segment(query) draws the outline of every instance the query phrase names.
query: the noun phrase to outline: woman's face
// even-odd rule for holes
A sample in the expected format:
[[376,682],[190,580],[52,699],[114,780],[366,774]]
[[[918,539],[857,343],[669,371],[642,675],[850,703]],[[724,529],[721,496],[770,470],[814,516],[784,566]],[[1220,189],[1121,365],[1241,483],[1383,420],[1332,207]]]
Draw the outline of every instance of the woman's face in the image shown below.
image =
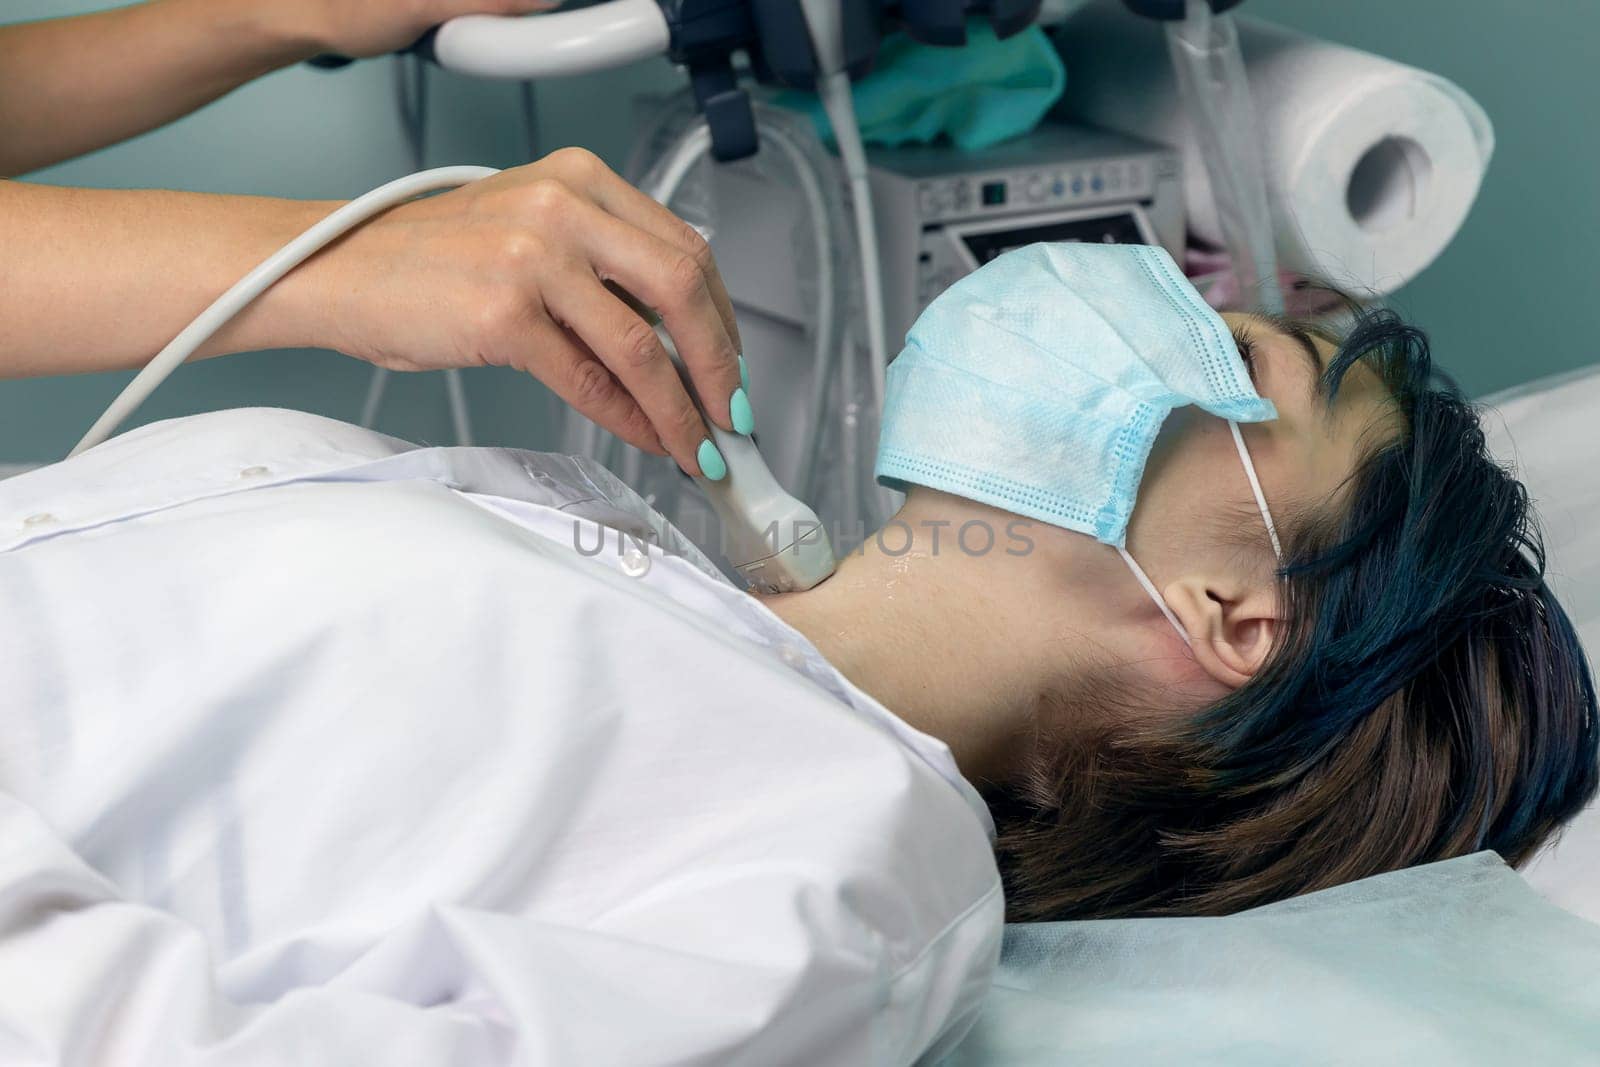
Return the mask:
[[[1117,556],[1093,538],[930,489],[914,487],[897,519],[918,538],[914,546],[890,556],[871,541],[842,560],[837,575],[811,591],[768,600],[769,606],[810,637],[846,675],[918,728],[947,740],[967,775],[1000,782],[1028,763],[1041,730],[1069,732],[1107,715],[1188,714],[1243,683],[1242,652],[1230,668],[1212,648],[1206,620],[1185,621],[1187,634],[1206,637],[1192,657]],[[1127,542],[1134,557],[1180,613],[1213,610],[1213,596],[1250,597],[1265,604],[1236,628],[1248,646],[1277,599],[1270,544],[1226,422],[1182,408],[1168,419],[1141,483]],[[1286,527],[1302,503],[1323,500],[1351,475],[1360,460],[1367,431],[1393,424],[1381,383],[1365,368],[1349,373],[1331,410],[1315,392],[1330,346],[1306,347],[1264,319],[1228,315],[1229,325],[1247,336],[1254,379],[1279,412],[1277,421],[1242,428],[1274,515]],[[1009,533],[1013,519],[1025,529],[1027,551],[972,554],[950,550],[951,539],[970,519]],[[1241,552],[1236,531],[1255,537],[1260,552]],[[1131,697],[1119,703],[1103,699],[1109,686]],[[1181,586],[1202,590],[1180,607]],[[932,531],[946,530],[943,552]]]
[[[1222,316],[1234,332],[1259,394],[1273,401],[1279,415],[1275,421],[1240,426],[1275,522],[1286,525],[1297,512],[1333,500],[1369,450],[1398,431],[1397,415],[1377,375],[1359,364],[1344,376],[1334,405],[1327,404],[1320,379],[1335,351],[1328,342],[1255,315],[1228,312]],[[1203,561],[1196,554],[1214,554],[1219,546],[1236,552],[1240,536],[1249,536],[1270,554],[1270,544],[1227,422],[1192,407],[1175,410],[1165,425],[1146,469],[1129,537],[1135,555],[1153,575],[1175,575]],[[1240,530],[1242,520],[1254,524],[1255,530]]]

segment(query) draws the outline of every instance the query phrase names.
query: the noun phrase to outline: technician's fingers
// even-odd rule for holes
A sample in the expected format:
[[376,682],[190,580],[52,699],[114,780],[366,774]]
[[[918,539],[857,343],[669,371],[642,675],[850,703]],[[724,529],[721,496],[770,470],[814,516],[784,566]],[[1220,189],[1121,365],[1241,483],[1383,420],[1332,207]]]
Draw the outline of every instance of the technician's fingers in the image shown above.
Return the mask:
[[639,405],[671,457],[689,474],[704,474],[702,459],[714,458],[712,466],[721,461],[709,433],[653,327],[595,279],[591,278],[552,290],[546,298],[549,311],[576,334],[579,340],[600,358]]
[[531,373],[573,408],[636,448],[658,455],[666,453],[659,436],[636,401],[598,357],[571,331],[546,319],[533,329],[529,338],[531,356],[526,365]]
[[707,289],[736,351],[742,350],[731,299],[707,243],[698,231],[668,209],[615,173],[593,154],[581,149],[563,149],[547,158],[564,171],[571,171],[575,179],[583,180],[596,204],[619,219],[640,229],[693,257],[700,265]]
[[602,279],[613,279],[635,297],[658,312],[687,369],[708,416],[725,429],[747,434],[753,430],[753,415],[748,397],[743,392],[736,349],[719,316],[697,259],[596,208],[592,218],[584,218],[581,230],[591,261]]
[[609,173],[599,184],[602,191],[597,198],[601,205],[619,218],[641,228],[694,258],[700,266],[709,294],[737,351],[742,348],[732,301],[708,243],[700,232],[669,209],[613,173]]

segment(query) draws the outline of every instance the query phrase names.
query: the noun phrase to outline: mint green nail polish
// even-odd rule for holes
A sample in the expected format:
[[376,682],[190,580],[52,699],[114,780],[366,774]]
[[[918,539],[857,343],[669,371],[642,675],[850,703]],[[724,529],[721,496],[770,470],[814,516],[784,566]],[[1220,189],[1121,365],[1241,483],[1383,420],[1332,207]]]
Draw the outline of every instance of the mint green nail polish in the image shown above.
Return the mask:
[[754,425],[753,411],[746,390],[741,387],[734,392],[730,401],[730,417],[733,427],[737,433],[747,436],[753,433]]
[[719,451],[711,440],[708,438],[703,440],[697,451],[697,461],[701,469],[703,476],[712,481],[720,481],[726,476],[727,470],[725,462]]
[[741,385],[744,391],[748,393],[750,386],[748,367],[744,357],[739,354],[738,361]]

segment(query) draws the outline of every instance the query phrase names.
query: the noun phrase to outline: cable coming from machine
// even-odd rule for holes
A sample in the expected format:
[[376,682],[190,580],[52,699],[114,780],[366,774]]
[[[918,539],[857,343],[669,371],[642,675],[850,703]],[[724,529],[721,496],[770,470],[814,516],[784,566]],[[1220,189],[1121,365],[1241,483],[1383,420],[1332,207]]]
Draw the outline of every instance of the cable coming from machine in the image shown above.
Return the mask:
[[[428,84],[427,65],[417,56],[395,56],[395,85],[397,110],[408,148],[412,170],[420,173],[426,166]],[[470,413],[460,369],[451,368],[444,371],[452,428],[458,445],[469,446],[473,441]],[[377,367],[372,371],[359,425],[369,429],[375,427],[391,372],[387,368]]]
[[221,328],[263,292],[318,251],[371,218],[398,205],[425,194],[455,188],[498,173],[497,169],[477,166],[450,166],[419,172],[386,183],[334,211],[257,265],[197,316],[137,374],[69,453],[74,456],[110,437],[149,395]]

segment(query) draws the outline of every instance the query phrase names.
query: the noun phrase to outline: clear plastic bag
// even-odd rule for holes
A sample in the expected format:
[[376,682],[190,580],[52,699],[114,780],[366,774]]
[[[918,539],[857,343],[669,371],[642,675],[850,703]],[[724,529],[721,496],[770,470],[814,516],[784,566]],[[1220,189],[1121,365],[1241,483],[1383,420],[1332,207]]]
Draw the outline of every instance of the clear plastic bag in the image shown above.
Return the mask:
[[1213,16],[1205,0],[1190,0],[1188,19],[1166,24],[1169,49],[1186,112],[1191,120],[1207,172],[1221,230],[1229,252],[1243,305],[1278,314],[1284,310],[1260,147],[1260,137],[1234,19],[1229,15]]

